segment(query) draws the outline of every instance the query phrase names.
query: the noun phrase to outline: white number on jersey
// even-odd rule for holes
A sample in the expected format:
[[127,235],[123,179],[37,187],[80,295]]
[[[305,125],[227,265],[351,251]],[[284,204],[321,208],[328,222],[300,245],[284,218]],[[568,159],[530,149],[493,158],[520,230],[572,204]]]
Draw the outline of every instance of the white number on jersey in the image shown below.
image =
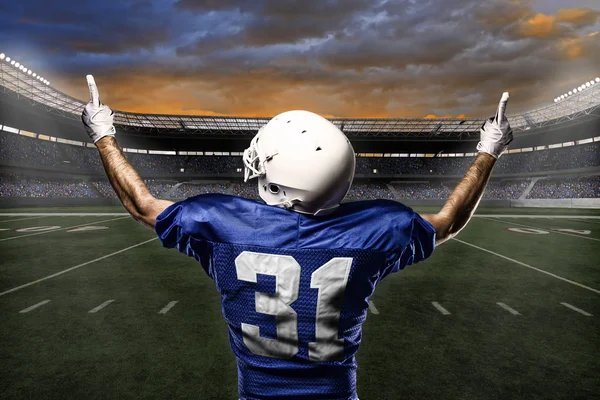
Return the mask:
[[[289,359],[298,353],[298,344],[297,314],[290,306],[298,297],[301,267],[292,256],[242,252],[235,260],[237,276],[239,280],[256,283],[258,274],[274,276],[276,280],[276,295],[255,292],[256,312],[276,316],[277,339],[269,339],[260,336],[260,327],[242,322],[243,340],[248,349],[255,354],[274,358]],[[313,361],[334,361],[343,359],[344,341],[338,337],[338,325],[346,286],[353,258],[334,258],[313,272],[311,279],[311,288],[318,289],[318,296],[316,312],[315,342],[309,343],[309,358]]]

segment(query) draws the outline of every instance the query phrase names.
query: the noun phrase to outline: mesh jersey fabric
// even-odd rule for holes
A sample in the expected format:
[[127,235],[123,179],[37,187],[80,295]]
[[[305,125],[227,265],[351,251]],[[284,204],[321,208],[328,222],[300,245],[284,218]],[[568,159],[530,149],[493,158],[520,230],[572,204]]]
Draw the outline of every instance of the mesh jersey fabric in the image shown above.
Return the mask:
[[356,399],[356,355],[361,339],[361,327],[366,318],[369,300],[378,282],[387,275],[429,257],[435,248],[435,229],[409,207],[394,201],[378,200],[343,203],[331,214],[320,217],[308,216],[255,201],[228,195],[210,194],[193,197],[171,205],[157,218],[155,228],[164,247],[173,248],[198,260],[208,275],[214,280],[221,297],[223,314],[228,326],[231,347],[237,358],[240,399],[274,399],[345,400]]

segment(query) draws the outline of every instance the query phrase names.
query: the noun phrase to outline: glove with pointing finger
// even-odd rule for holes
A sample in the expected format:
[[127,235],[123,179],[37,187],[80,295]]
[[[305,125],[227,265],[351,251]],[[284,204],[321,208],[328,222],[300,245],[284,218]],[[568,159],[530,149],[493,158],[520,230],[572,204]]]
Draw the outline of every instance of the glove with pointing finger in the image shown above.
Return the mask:
[[480,133],[480,141],[477,146],[477,151],[487,153],[498,159],[506,150],[508,146],[513,140],[513,131],[505,115],[506,107],[509,97],[509,93],[505,92],[502,96],[497,111],[496,116],[487,120],[482,127]]
[[115,136],[116,132],[113,123],[114,112],[106,105],[105,105],[100,102],[98,90],[94,79],[92,75],[87,75],[86,77],[90,93],[90,100],[85,107],[82,113],[82,121],[87,133],[94,143],[106,136]]

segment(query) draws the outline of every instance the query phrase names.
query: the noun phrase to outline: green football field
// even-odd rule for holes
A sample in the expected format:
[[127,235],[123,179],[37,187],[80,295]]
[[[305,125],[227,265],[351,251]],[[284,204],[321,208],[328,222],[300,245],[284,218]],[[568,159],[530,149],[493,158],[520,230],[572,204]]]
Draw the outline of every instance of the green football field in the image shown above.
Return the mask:
[[[373,297],[358,357],[358,390],[360,399],[600,399],[600,210],[482,209],[457,238],[439,247],[430,259],[383,279]],[[237,399],[237,372],[215,286],[195,260],[163,248],[152,233],[126,216],[111,214],[124,212],[119,208],[0,209],[0,399]],[[103,215],[36,216],[29,213],[99,213]]]

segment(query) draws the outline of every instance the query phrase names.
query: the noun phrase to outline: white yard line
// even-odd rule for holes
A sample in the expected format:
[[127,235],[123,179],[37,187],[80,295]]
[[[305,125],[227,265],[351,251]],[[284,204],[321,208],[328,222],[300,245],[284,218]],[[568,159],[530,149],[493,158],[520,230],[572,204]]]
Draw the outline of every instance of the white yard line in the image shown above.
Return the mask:
[[375,305],[372,301],[369,301],[369,310],[374,314],[379,314],[379,312]]
[[565,219],[576,218],[583,219],[600,220],[600,216],[591,216],[569,215],[546,215],[524,214],[476,214],[472,217],[487,218],[526,218],[533,219],[537,218],[558,219]]
[[56,273],[25,284],[0,293],[0,297],[1,296],[11,293],[29,286],[36,284],[45,280],[53,278],[79,268],[116,255],[145,244],[158,239],[159,238],[153,238],[148,240],[147,240],[112,253],[77,265]]
[[116,218],[105,220],[91,222],[89,223],[72,226],[59,228],[45,231],[28,234],[16,236],[5,238],[0,239],[0,242],[5,241],[23,238],[33,236],[51,233],[54,232],[66,230],[74,228],[86,226],[96,224],[113,221],[128,218],[126,217],[120,217]]
[[573,310],[586,316],[593,316],[593,315],[572,305],[568,303],[564,302],[561,302],[562,305]]
[[33,216],[37,217],[56,216],[126,216],[130,214],[123,212],[118,213],[0,213],[0,216]]
[[107,301],[106,301],[98,306],[87,312],[89,313],[96,313],[104,308],[116,300],[112,299]]
[[553,233],[565,235],[590,240],[596,241],[600,241],[600,239],[590,237],[581,235],[564,232],[554,230],[550,228],[547,228],[536,226],[527,225],[513,222],[505,221],[497,219],[491,218],[480,218],[482,219],[494,222],[510,224],[529,228],[545,230]]
[[19,311],[19,313],[27,313],[37,308],[50,302],[50,300],[45,300],[41,302]]
[[437,302],[431,302],[431,303],[441,314],[446,315],[450,315],[451,313],[443,307]]
[[472,247],[504,259],[520,265],[537,271],[553,277],[560,280],[567,282],[580,287],[594,292],[600,294],[600,290],[596,289],[590,287],[549,272],[542,269],[538,268],[532,266],[514,259],[492,251],[459,239],[454,238],[452,239],[458,242]]
[[[0,220],[0,223],[9,222],[23,221],[25,220],[38,219],[44,216],[35,216],[37,217],[20,218],[16,219],[4,220]],[[0,216],[2,216],[1,213]]]
[[165,307],[159,311],[159,314],[165,314],[175,306],[178,302],[179,301],[170,301]]
[[520,313],[507,305],[506,304],[501,302],[497,302],[496,304],[498,305],[509,312],[514,315],[520,315]]

